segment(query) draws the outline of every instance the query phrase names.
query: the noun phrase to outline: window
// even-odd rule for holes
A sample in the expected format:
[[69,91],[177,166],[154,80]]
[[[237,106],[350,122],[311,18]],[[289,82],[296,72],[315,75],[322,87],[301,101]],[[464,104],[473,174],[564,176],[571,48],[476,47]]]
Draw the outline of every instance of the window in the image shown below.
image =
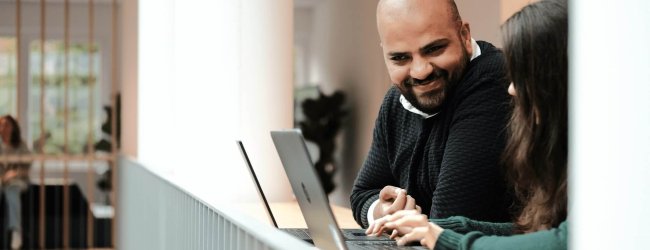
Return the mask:
[[[98,101],[94,101],[91,106],[90,90],[92,89],[95,100],[99,100],[101,87],[101,54],[97,45],[93,45],[91,59],[87,43],[72,43],[69,48],[68,67],[68,74],[69,88],[68,93],[69,121],[68,149],[70,154],[82,154],[88,151],[88,136],[92,136],[94,142],[101,138],[102,132],[100,127],[106,115]],[[57,40],[49,40],[44,43],[44,78],[45,82],[44,93],[45,139],[43,150],[45,154],[60,154],[64,152],[65,90],[65,45],[63,41]],[[29,57],[28,124],[28,141],[32,142],[33,148],[37,151],[41,133],[40,120],[41,98],[41,56],[40,41],[32,41],[30,45]],[[93,108],[92,128],[89,132],[90,112],[89,108]],[[92,59],[93,71],[93,79],[91,79],[89,68]],[[91,88],[93,81],[96,86]]]
[[16,55],[17,57],[16,39],[11,37],[0,37],[0,114],[10,114],[16,117],[17,111],[17,89],[16,84],[17,60]]

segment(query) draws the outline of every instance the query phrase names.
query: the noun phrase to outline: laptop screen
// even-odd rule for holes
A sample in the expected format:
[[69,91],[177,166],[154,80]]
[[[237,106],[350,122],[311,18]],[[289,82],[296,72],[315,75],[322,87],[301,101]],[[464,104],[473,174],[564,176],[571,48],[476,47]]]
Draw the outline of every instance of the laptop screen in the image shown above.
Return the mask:
[[266,209],[266,212],[268,216],[274,227],[278,228],[278,226],[269,204],[259,182],[251,163],[247,153],[243,144],[241,141],[236,141],[237,144],[241,154],[248,168],[250,174],[256,186],[257,192],[261,199],[262,199]]

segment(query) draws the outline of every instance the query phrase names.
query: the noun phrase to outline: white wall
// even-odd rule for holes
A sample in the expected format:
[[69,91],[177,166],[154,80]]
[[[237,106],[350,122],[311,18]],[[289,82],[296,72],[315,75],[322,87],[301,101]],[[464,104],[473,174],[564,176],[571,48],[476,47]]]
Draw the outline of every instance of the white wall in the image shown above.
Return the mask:
[[500,31],[500,25],[512,15],[526,5],[537,0],[456,0],[457,6],[464,21],[466,21],[470,23],[471,34],[475,39],[487,41],[498,47],[502,47],[502,39]]
[[538,1],[539,0],[500,0],[501,5],[500,10],[501,14],[500,17],[500,23],[502,23],[506,21],[513,14],[518,11],[525,6],[531,3]]
[[[343,129],[338,145],[338,154],[336,163],[338,168],[336,177],[337,187],[330,199],[340,205],[349,206],[349,194],[352,188],[352,184],[370,146],[372,131],[377,113],[383,97],[390,85],[382,57],[379,39],[376,29],[375,16],[376,0],[364,1],[331,0],[329,1],[313,1],[311,16],[312,27],[310,37],[309,83],[318,84],[325,93],[329,94],[336,90],[342,90],[346,95],[346,103],[349,113],[344,122]],[[302,15],[296,15],[296,23],[302,23]],[[304,31],[297,28],[296,32]]]
[[570,0],[570,77],[570,191],[571,249],[647,249],[650,244],[650,215],[650,133],[650,48],[647,42],[650,38],[650,2],[643,0],[619,1],[615,4],[605,0]]
[[478,40],[483,40],[489,42],[498,47],[502,45],[499,29],[501,22],[501,15],[500,9],[502,0],[457,0],[456,3],[463,20],[470,24],[470,30],[472,37]]
[[210,203],[257,200],[254,188],[235,143],[235,139],[243,139],[254,167],[258,170],[262,184],[272,200],[289,200],[291,192],[269,135],[269,130],[292,127],[292,1],[246,0],[242,1],[176,0],[140,0],[138,8],[138,109],[137,113],[138,159],[146,166]]
[[307,86],[311,84],[309,77],[310,63],[309,59],[311,58],[311,36],[314,24],[313,23],[314,11],[312,7],[302,7],[296,6],[294,9],[294,42],[295,48],[294,55],[295,59],[294,64],[295,69],[294,76],[294,82],[296,87]]

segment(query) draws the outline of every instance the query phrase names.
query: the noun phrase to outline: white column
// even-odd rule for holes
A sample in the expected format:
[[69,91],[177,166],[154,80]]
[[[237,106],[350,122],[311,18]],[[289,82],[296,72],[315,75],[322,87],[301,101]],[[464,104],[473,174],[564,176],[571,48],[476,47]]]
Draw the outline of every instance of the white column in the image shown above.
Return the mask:
[[633,0],[613,2],[606,0],[576,0],[570,2],[570,94],[570,195],[571,249],[646,249],[650,244],[650,215],[650,133],[650,47],[647,42],[650,38],[650,2],[643,0]]
[[270,139],[269,129],[292,128],[292,47],[293,1],[245,0],[237,1],[187,0],[140,0],[138,7],[138,116],[138,159],[146,166],[210,203],[231,203],[235,201],[258,200],[257,195],[235,143],[235,139],[243,139],[263,186],[272,200],[289,199],[291,194],[283,169]]
[[266,0],[242,0],[241,48],[240,95],[241,110],[240,115],[243,141],[249,153],[253,166],[257,171],[263,188],[270,200],[288,200],[293,197],[291,189],[269,133],[269,130],[293,128],[293,0],[270,1]]

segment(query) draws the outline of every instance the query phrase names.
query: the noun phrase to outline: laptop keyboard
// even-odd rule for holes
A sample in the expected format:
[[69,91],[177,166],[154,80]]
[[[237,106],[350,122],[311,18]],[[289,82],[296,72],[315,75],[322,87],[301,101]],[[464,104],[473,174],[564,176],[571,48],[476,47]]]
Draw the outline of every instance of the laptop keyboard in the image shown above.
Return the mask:
[[[343,230],[343,235],[346,240],[350,240],[355,241],[355,240],[370,241],[393,241],[385,234],[379,237],[369,236],[365,235],[365,230],[360,229],[358,230],[351,230]],[[295,237],[305,240],[310,241],[312,240],[309,234],[308,229],[302,228],[281,228],[279,229],[290,234]]]
[[397,244],[393,241],[365,241],[363,242],[348,242],[346,243],[350,248],[355,249],[365,250],[366,249],[381,249],[379,250],[388,249],[426,249],[420,246],[397,246]]
[[[361,238],[366,234],[360,235],[356,235],[359,234],[356,229],[347,231],[344,234],[348,240],[352,240],[345,243],[353,249],[358,249],[362,250],[369,249],[377,249],[381,250],[386,249],[426,249],[419,246],[397,246],[396,242],[387,237],[379,237],[374,239],[376,240],[369,239],[362,241],[354,241],[351,236],[355,236]],[[281,228],[280,230],[309,243],[313,244],[313,240],[311,238],[307,229],[303,228]],[[377,240],[383,238],[388,240]],[[360,229],[359,232],[363,232]]]
[[303,240],[310,241],[312,240],[309,234],[307,229],[301,228],[281,228],[280,230],[288,233],[298,238]]
[[391,241],[393,240],[389,238],[389,235],[385,233],[378,237],[374,236],[369,236],[365,234],[365,229],[346,229],[342,230],[345,240],[358,241]]

